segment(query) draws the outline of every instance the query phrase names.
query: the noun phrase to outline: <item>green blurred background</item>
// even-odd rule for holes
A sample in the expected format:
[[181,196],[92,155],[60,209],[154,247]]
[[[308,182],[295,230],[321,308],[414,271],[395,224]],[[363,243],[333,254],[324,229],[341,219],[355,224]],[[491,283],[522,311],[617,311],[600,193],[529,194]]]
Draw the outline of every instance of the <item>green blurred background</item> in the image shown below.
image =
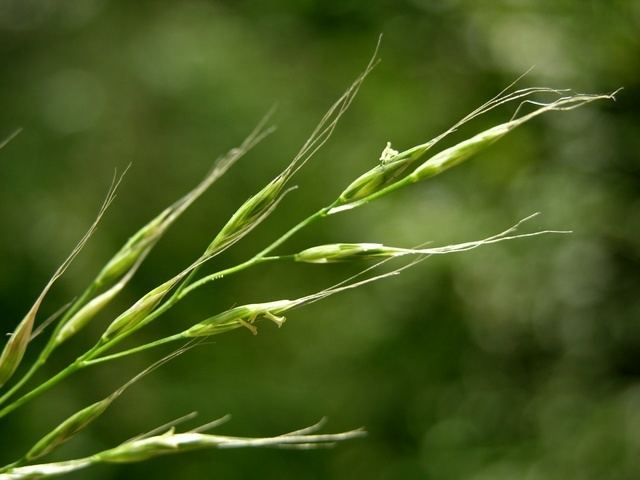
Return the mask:
[[[90,244],[53,290],[42,312],[42,319],[79,293],[110,255],[141,225],[195,184],[218,155],[236,145],[276,100],[278,131],[244,159],[175,224],[113,307],[54,358],[39,378],[62,367],[100,334],[108,320],[145,292],[192,261],[239,204],[285,167],[328,107],[364,67],[382,31],[381,60],[327,146],[295,178],[299,187],[253,235],[219,257],[209,270],[237,263],[267,244],[295,222],[333,199],[349,181],[375,164],[387,140],[401,150],[430,139],[535,65],[521,86],[545,85],[599,93],[625,87],[616,101],[540,117],[462,167],[359,210],[335,216],[298,235],[281,249],[284,254],[319,243],[365,241],[410,246],[432,239],[437,244],[477,239],[494,233],[535,211],[544,213],[531,227],[572,229],[573,235],[522,240],[428,261],[396,278],[295,311],[281,331],[265,323],[256,338],[243,329],[220,337],[169,364],[129,390],[102,419],[52,458],[71,458],[104,449],[194,409],[204,421],[232,412],[234,420],[217,431],[237,435],[271,435],[301,427],[327,415],[332,431],[365,425],[370,436],[324,451],[299,452],[271,450],[201,451],[133,465],[100,467],[68,476],[77,479],[173,478],[276,479],[640,479],[640,170],[639,165],[640,1],[517,0],[250,1],[106,1],[0,0],[0,137],[21,126],[25,131],[0,153],[0,312],[3,332],[10,332],[56,267],[90,223],[115,169],[133,163],[116,201]],[[296,297],[319,290],[362,268],[356,265],[321,266],[284,264],[259,267],[205,288],[135,338],[137,342],[159,338],[234,304]],[[156,351],[83,372],[0,423],[0,464],[13,460],[58,420],[107,394],[162,353]],[[513,106],[492,113],[463,128],[447,145],[511,117]]]

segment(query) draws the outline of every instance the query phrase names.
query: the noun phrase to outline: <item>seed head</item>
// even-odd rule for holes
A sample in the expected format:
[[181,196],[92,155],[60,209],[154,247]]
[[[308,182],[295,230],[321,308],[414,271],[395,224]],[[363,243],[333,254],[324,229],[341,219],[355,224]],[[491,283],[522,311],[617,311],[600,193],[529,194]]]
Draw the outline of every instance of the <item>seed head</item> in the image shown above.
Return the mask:
[[[486,245],[503,241],[547,234],[562,234],[570,232],[551,230],[542,230],[520,234],[514,234],[523,223],[538,215],[533,214],[498,234],[479,240],[436,247],[422,248],[405,248],[393,247],[375,243],[345,243],[331,244],[312,247],[294,255],[294,261],[321,264],[352,260],[369,259],[384,257],[396,257],[409,255],[420,256],[438,255],[468,251]],[[301,300],[295,300],[299,304]]]
[[487,147],[499,139],[516,126],[511,122],[507,122],[484,131],[466,140],[435,155],[418,167],[410,176],[413,181],[418,181],[438,174],[448,169],[457,165],[483,149]]
[[110,289],[95,297],[85,305],[76,313],[60,328],[53,341],[54,346],[57,347],[85,326],[122,290],[122,284],[118,283]]
[[[124,444],[96,455],[96,458],[100,461],[112,463],[127,463],[145,460],[153,457],[169,453],[177,453],[180,446],[183,451],[188,449],[188,443],[179,444],[177,440],[177,436],[172,429],[165,434],[124,443]],[[201,434],[191,434],[197,437]],[[180,434],[184,436],[189,434]]]
[[393,183],[403,176],[415,162],[439,140],[439,137],[424,144],[413,147],[403,152],[399,152],[391,148],[391,144],[388,142],[380,157],[380,163],[353,181],[341,194],[337,202],[342,205],[360,200],[376,192]]
[[114,320],[107,329],[102,336],[102,341],[108,341],[121,334],[138,326],[155,308],[161,301],[167,293],[184,275],[178,275],[147,293],[133,305]]
[[338,201],[342,204],[349,203],[366,197],[392,183],[404,173],[413,161],[411,157],[400,154],[393,158],[381,163],[365,173],[352,182],[341,194]]
[[171,217],[172,208],[167,208],[143,227],[127,241],[123,247],[108,261],[96,278],[95,283],[98,288],[110,284],[124,275],[138,260],[141,256],[145,255],[149,248],[154,245],[171,223],[166,221]]
[[277,205],[284,194],[284,188],[289,177],[288,171],[286,169],[284,173],[279,175],[270,182],[257,193],[248,199],[233,215],[217,235],[207,249],[204,255],[209,256],[213,255],[227,248],[248,233],[264,219]]
[[578,94],[560,98],[550,103],[533,102],[526,100],[522,103],[531,103],[537,106],[536,110],[517,118],[518,109],[512,120],[484,131],[464,141],[437,154],[418,167],[409,177],[413,183],[433,176],[459,164],[493,143],[517,127],[542,114],[551,111],[565,111],[574,109],[591,102],[604,99],[614,99],[615,91],[612,95],[602,95]]
[[72,438],[89,424],[97,418],[107,409],[114,399],[110,396],[87,407],[77,412],[68,418],[46,435],[33,446],[26,455],[25,458],[30,461],[45,455],[49,453]]
[[20,364],[30,340],[34,321],[37,310],[32,308],[24,319],[20,323],[15,331],[11,335],[0,356],[0,386],[2,386],[14,373]]
[[88,467],[94,463],[91,458],[83,458],[79,459],[59,462],[31,465],[12,468],[0,474],[0,480],[33,480],[43,478],[47,478],[62,475]]
[[280,326],[284,323],[285,318],[279,315],[299,304],[299,301],[283,300],[270,302],[244,305],[236,307],[209,318],[195,325],[184,332],[184,336],[189,337],[198,337],[214,335],[241,327],[247,327],[252,333],[256,334],[257,330],[254,325],[255,321],[261,318],[270,320]]
[[100,453],[92,457],[95,462],[125,463],[138,461],[161,455],[205,448],[245,448],[274,446],[279,447],[287,446],[293,448],[300,446],[304,448],[311,448],[315,446],[332,446],[335,442],[353,439],[364,436],[366,432],[361,429],[332,434],[316,434],[306,433],[315,431],[315,425],[287,434],[263,438],[250,438],[213,435],[194,432],[176,433],[172,429],[162,435],[127,442],[115,448]]
[[394,256],[406,250],[390,247],[375,243],[338,243],[312,247],[294,255],[295,261],[309,263],[330,263],[346,261],[354,259],[373,258]]

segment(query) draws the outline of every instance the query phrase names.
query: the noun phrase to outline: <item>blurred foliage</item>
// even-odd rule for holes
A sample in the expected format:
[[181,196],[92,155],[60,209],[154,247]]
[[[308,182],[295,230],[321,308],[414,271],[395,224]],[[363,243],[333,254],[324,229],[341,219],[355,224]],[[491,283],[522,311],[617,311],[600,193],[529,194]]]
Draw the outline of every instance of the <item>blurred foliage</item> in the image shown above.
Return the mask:
[[[326,414],[333,429],[366,425],[370,437],[320,452],[260,451],[197,452],[130,466],[102,467],[70,476],[79,479],[154,478],[371,479],[630,479],[639,478],[640,430],[640,135],[640,3],[632,0],[528,0],[238,1],[106,1],[0,0],[0,137],[24,126],[24,131],[0,154],[0,308],[3,331],[10,331],[54,269],[90,222],[115,168],[134,162],[115,204],[89,246],[51,294],[46,307],[50,313],[79,293],[98,269],[136,228],[195,184],[216,156],[238,143],[273,102],[279,101],[278,132],[252,152],[184,216],[155,250],[117,306],[54,358],[40,378],[55,371],[98,336],[110,316],[194,259],[238,205],[283,168],[327,108],[366,63],[379,33],[384,32],[381,60],[329,144],[296,178],[301,188],[289,196],[277,213],[250,237],[218,259],[217,266],[236,264],[334,196],[351,180],[374,164],[387,140],[402,149],[428,140],[503,88],[530,66],[536,67],[522,83],[604,93],[625,86],[617,102],[539,118],[463,167],[360,210],[332,218],[287,242],[283,253],[325,242],[380,242],[409,246],[433,239],[438,244],[482,238],[539,209],[542,226],[575,230],[572,236],[524,240],[427,262],[397,278],[295,312],[281,331],[265,324],[257,337],[238,330],[178,359],[127,392],[101,421],[55,458],[69,458],[105,448],[196,408],[204,421],[230,412],[235,419],[219,430],[229,434],[270,435],[308,424]],[[266,301],[314,292],[357,270],[357,266],[278,265],[261,267],[207,287],[136,339],[149,341],[242,301]],[[13,414],[0,425],[2,463],[22,454],[45,430],[70,413],[108,393],[157,356],[156,351],[85,372]],[[509,118],[514,108],[504,108],[464,128],[452,141]]]

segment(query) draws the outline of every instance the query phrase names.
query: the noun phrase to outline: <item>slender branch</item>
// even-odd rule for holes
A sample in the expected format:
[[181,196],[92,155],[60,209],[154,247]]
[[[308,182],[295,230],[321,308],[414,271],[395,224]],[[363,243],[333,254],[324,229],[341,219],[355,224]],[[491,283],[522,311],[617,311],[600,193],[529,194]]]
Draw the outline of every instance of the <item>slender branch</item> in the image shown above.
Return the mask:
[[83,362],[83,367],[86,367],[117,359],[168,343],[180,340],[184,340],[185,338],[182,333],[180,333],[167,337],[120,352],[110,355],[87,360]]
[[30,391],[0,410],[0,418],[3,418],[13,411],[37,396],[51,388],[62,380],[66,378],[78,370],[83,367],[81,359],[79,359],[74,362],[49,379]]

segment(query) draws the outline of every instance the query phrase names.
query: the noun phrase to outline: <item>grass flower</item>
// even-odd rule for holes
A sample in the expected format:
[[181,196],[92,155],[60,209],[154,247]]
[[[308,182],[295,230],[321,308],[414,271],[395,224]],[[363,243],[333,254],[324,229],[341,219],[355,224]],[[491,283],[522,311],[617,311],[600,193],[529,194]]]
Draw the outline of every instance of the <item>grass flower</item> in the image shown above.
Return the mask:
[[[124,391],[143,377],[203,339],[243,327],[258,334],[257,323],[264,319],[281,327],[292,310],[323,300],[330,296],[395,276],[434,255],[457,253],[500,242],[565,231],[539,230],[528,233],[515,233],[527,217],[504,231],[483,239],[435,247],[401,247],[369,242],[343,242],[311,246],[293,254],[274,255],[275,251],[299,231],[328,216],[356,208],[415,183],[422,182],[463,163],[518,127],[545,113],[570,110],[598,100],[614,99],[614,95],[572,95],[563,90],[538,87],[513,90],[513,84],[432,139],[405,150],[397,150],[388,143],[374,166],[351,182],[336,199],[303,219],[245,261],[200,277],[200,267],[246,236],[273,212],[289,190],[289,181],[326,143],[377,61],[375,53],[364,70],[330,108],[295,156],[282,171],[241,205],[191,264],[158,283],[108,324],[99,340],[61,370],[25,392],[24,388],[49,357],[70,338],[78,333],[124,290],[150,252],[171,226],[215,181],[274,129],[267,126],[270,115],[266,116],[240,145],[219,158],[208,173],[196,187],[145,224],[109,259],[80,296],[51,320],[55,326],[45,345],[25,373],[0,393],[0,420],[79,371],[175,341],[186,342],[184,347],[156,362],[111,394],[86,406],[63,420],[31,446],[23,457],[0,469],[0,480],[45,478],[60,475],[102,463],[131,463],[167,454],[199,449],[257,448],[313,448],[331,446],[338,442],[363,437],[363,429],[331,434],[317,434],[320,424],[273,437],[251,438],[214,435],[205,432],[222,422],[218,421],[177,434],[174,426],[191,415],[87,457],[52,463],[34,463],[69,441],[103,415]],[[320,264],[364,260],[379,261],[340,283],[299,298],[259,301],[229,308],[206,318],[175,334],[119,351],[114,351],[121,342],[169,311],[196,289],[267,262],[293,262]],[[123,176],[116,176],[93,224],[53,275],[24,317],[17,325],[0,354],[0,388],[10,381],[19,370],[30,342],[50,321],[36,323],[38,312],[51,287],[65,271],[95,231],[100,220],[113,200]],[[490,128],[439,152],[430,154],[437,144],[464,124],[497,107],[516,102],[520,104],[511,120]],[[401,266],[385,271],[386,261],[396,257],[409,257]],[[527,104],[536,106],[530,113],[519,115],[521,107]],[[555,100],[544,102],[533,99],[540,95],[553,95]],[[1,149],[18,132],[0,144]]]

